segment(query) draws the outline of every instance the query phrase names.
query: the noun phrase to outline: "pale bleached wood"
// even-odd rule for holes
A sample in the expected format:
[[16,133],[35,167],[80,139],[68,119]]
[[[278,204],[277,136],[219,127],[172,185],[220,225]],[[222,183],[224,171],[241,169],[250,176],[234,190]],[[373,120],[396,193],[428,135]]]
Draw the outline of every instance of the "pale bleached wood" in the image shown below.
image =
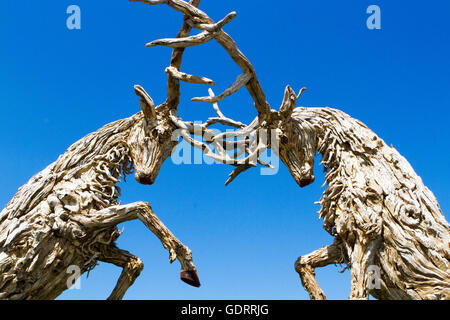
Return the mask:
[[[177,108],[180,100],[180,84],[179,79],[174,78],[173,76],[169,74],[167,84],[167,98],[164,104],[165,105],[174,112]],[[170,60],[170,67],[174,68],[174,69],[179,71],[181,67],[183,55],[186,48],[180,47],[182,48],[173,48]],[[188,17],[184,16],[182,25],[177,35],[178,38],[188,37],[192,29],[188,23]],[[195,8],[200,4],[201,0],[191,0],[189,3]]]
[[218,102],[238,91],[244,86],[247,84],[250,79],[251,79],[252,75],[248,73],[244,74],[241,74],[230,87],[227,88],[224,92],[217,96],[199,97],[195,97],[190,100],[195,101],[199,101],[213,103],[213,104]]
[[174,67],[167,67],[165,71],[166,73],[170,74],[173,78],[189,83],[198,84],[215,85],[214,81],[210,79],[204,77],[200,77],[184,73],[179,71]]
[[346,261],[346,259],[343,251],[342,242],[338,241],[329,246],[321,248],[305,256],[298,258],[295,264],[295,269],[298,273],[304,287],[309,294],[311,299],[318,300],[322,300],[326,299],[325,295],[315,279],[315,275],[314,268],[323,267],[332,264],[341,264]]
[[195,46],[206,43],[215,37],[215,33],[211,33],[207,31],[203,32],[198,34],[198,35],[181,38],[174,38],[158,39],[146,44],[146,47],[161,46],[165,46],[175,48],[183,48]]
[[193,28],[204,30],[210,32],[216,32],[227,24],[233,19],[237,16],[236,12],[231,12],[219,22],[214,24],[196,24],[194,23],[190,20],[188,20],[189,25]]
[[106,250],[104,250],[102,257],[98,260],[105,262],[110,263],[123,268],[122,272],[116,285],[108,299],[109,300],[118,300],[122,299],[129,287],[132,285],[143,269],[143,264],[142,260],[126,251],[118,248],[114,246],[108,246]]
[[[214,38],[227,52],[235,63],[242,69],[242,73],[251,75],[250,79],[246,84],[247,89],[255,102],[255,106],[259,113],[259,114],[263,115],[270,111],[270,107],[266,100],[265,94],[259,82],[254,69],[250,62],[239,49],[233,39],[225,32],[221,29],[219,29],[215,34]],[[165,4],[182,13],[185,15],[185,21],[189,20],[198,25],[216,25],[212,19],[204,12],[198,9],[196,5],[180,0],[155,1],[139,0],[129,0],[132,2],[140,2],[151,5]]]

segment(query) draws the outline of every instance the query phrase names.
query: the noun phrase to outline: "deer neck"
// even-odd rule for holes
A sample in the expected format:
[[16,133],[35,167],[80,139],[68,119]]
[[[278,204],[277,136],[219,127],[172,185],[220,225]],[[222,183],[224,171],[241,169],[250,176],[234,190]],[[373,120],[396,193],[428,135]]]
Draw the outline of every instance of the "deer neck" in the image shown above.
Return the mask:
[[126,142],[129,134],[136,122],[135,116],[129,118],[113,122],[86,136],[71,146],[54,164],[50,170],[59,176],[59,182],[56,187],[56,193],[60,188],[62,193],[68,190],[82,198],[88,194],[92,196],[96,203],[96,207],[100,208],[116,204],[117,199],[120,195],[120,189],[117,185],[120,181],[120,179],[131,173],[133,169],[133,163],[128,146]]
[[316,135],[316,152],[321,155],[321,162],[328,173],[326,177],[326,183],[331,182],[333,176],[332,172],[335,172],[341,169],[343,164],[353,161],[358,158],[367,156],[376,152],[384,143],[369,129],[364,124],[341,111],[336,109],[326,108],[300,108],[296,113],[300,119],[298,120],[307,122],[314,128]]

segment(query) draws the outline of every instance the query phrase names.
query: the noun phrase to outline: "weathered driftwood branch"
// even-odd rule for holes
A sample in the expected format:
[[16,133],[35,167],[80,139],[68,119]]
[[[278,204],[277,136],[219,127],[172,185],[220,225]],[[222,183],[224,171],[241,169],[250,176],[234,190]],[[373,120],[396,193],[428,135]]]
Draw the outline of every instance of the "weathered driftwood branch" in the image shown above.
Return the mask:
[[236,12],[231,12],[219,22],[214,24],[196,24],[190,20],[188,20],[189,25],[193,28],[202,30],[214,33],[220,30],[221,29],[233,19],[237,16]]
[[147,47],[157,46],[158,45],[162,46],[166,46],[174,48],[184,48],[199,45],[207,42],[214,38],[215,34],[206,31],[197,35],[183,38],[171,38],[155,40],[151,42],[146,44]]
[[309,294],[312,300],[319,300],[325,299],[325,295],[315,279],[315,275],[314,268],[323,267],[330,264],[341,264],[345,262],[343,258],[344,254],[344,249],[341,242],[336,242],[331,245],[324,247],[298,259],[295,264],[295,270],[299,273],[302,283],[302,284]]
[[197,97],[190,99],[193,101],[200,101],[212,103],[216,103],[220,101],[238,91],[244,86],[247,84],[250,79],[251,79],[252,75],[247,73],[248,74],[241,74],[230,87],[226,89],[223,93],[218,96],[201,97]]
[[[176,110],[179,103],[180,97],[180,84],[178,79],[169,74],[168,78],[167,87],[167,99],[165,103],[170,110]],[[174,69],[179,71],[181,67],[183,55],[185,48],[174,48],[172,52],[170,63],[170,67],[174,68]],[[187,21],[188,17],[185,16],[181,27],[177,35],[178,39],[179,38],[187,37],[190,33],[192,29],[189,25]],[[195,8],[200,4],[200,0],[191,0],[189,4]]]
[[213,80],[204,77],[200,77],[192,75],[187,74],[179,71],[176,68],[172,67],[167,67],[165,71],[167,73],[174,78],[188,83],[197,84],[201,84],[210,85],[214,86],[215,84]]
[[166,46],[174,48],[184,48],[194,46],[205,43],[209,41],[215,37],[217,32],[223,27],[236,17],[236,13],[232,12],[223,19],[217,23],[207,24],[196,24],[189,19],[185,22],[192,28],[197,28],[195,29],[206,30],[197,35],[181,38],[182,37],[155,40],[151,42],[146,45],[148,47],[156,46],[157,45]]
[[[255,70],[249,60],[244,56],[230,36],[220,28],[217,28],[214,38],[227,52],[233,60],[242,70],[242,74],[250,74],[251,78],[246,84],[247,89],[255,102],[255,107],[260,114],[265,114],[270,111],[270,107],[267,102],[263,91],[256,76]],[[200,10],[194,5],[181,0],[154,1],[138,0],[129,0],[133,2],[140,2],[151,5],[166,4],[176,10],[184,14],[186,23],[194,26],[213,25],[218,25],[207,14]],[[225,18],[223,20],[231,20],[235,15],[234,11]],[[189,20],[195,23],[187,22]]]

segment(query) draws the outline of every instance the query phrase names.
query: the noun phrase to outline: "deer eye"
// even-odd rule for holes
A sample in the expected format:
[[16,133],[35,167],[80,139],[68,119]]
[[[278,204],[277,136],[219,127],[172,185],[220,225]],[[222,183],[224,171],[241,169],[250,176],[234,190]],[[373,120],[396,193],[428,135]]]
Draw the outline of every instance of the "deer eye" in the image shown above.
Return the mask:
[[283,144],[287,144],[289,140],[287,136],[286,135],[282,135],[280,138],[280,142]]
[[157,129],[153,129],[151,133],[152,137],[156,139],[158,137],[159,133]]

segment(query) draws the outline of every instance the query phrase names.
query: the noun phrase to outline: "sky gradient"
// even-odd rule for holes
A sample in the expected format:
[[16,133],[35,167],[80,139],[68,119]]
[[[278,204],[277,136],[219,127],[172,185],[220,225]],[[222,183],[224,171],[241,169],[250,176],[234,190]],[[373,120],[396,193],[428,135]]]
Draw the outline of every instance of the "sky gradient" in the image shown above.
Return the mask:
[[[203,0],[200,6],[216,22],[232,11],[237,11],[237,18],[224,28],[252,63],[272,108],[279,109],[287,83],[297,91],[304,86],[308,88],[299,103],[303,106],[327,106],[337,108],[360,120],[405,157],[435,195],[447,219],[450,206],[448,182],[450,174],[446,167],[449,161],[450,53],[449,1],[298,1],[225,1]],[[120,0],[26,1],[0,1],[0,106],[2,111],[0,173],[0,204],[2,209],[29,178],[52,162],[74,142],[107,123],[130,116],[140,110],[132,85],[141,84],[158,104],[165,100],[167,75],[163,72],[169,63],[171,49],[162,47],[146,48],[144,44],[156,39],[176,36],[183,16],[166,5],[152,6]],[[168,255],[157,238],[138,221],[123,223],[124,232],[118,240],[118,246],[143,259],[144,269],[124,299],[308,299],[294,268],[295,259],[333,242],[316,214],[324,177],[316,160],[316,183],[301,190],[282,164],[277,175],[259,175],[259,169],[249,170],[227,187],[223,185],[232,168],[224,165],[175,165],[168,158],[153,186],[138,185],[131,175],[123,185],[121,202],[148,201],[164,224],[192,250],[202,284],[198,290],[179,281],[179,261],[169,265]],[[235,80],[240,70],[217,43],[211,42],[185,51],[182,71],[213,79],[216,83],[214,91],[219,94]],[[104,299],[110,294],[122,269],[101,262],[88,276],[81,276],[81,290],[67,290],[59,299]],[[316,271],[319,283],[329,299],[347,299],[350,292],[350,272],[338,273],[344,267],[330,266]],[[186,120],[205,120],[214,114],[210,104],[190,102],[190,97],[207,95],[207,86],[183,84],[179,114]],[[250,96],[244,89],[220,103],[222,112],[234,119],[248,123],[256,116]],[[74,3],[81,8],[81,30],[68,30],[66,8]],[[373,3],[381,8],[381,30],[368,30],[366,8]]]

